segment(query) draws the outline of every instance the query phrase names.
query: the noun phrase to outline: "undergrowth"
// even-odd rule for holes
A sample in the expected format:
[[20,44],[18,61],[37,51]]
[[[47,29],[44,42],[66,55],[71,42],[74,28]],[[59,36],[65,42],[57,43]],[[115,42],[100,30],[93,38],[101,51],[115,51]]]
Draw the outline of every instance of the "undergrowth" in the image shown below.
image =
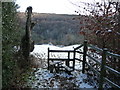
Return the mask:
[[16,53],[18,54],[12,55],[14,56],[10,58],[12,59],[6,59],[9,61],[4,62],[3,60],[3,64],[2,68],[3,66],[2,75],[2,80],[3,78],[2,83],[2,88],[30,88],[31,86],[26,83],[28,83],[30,79],[34,80],[34,74],[31,63],[33,62],[30,62],[31,58],[31,56],[29,62],[30,63],[26,62],[25,61],[20,54]]

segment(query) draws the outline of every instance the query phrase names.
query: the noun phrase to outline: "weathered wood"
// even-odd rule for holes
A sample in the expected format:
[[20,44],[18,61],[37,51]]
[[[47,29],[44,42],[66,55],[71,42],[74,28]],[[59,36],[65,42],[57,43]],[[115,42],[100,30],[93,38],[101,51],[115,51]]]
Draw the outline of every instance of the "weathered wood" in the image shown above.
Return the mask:
[[82,47],[83,45],[82,43],[81,45],[73,49],[76,50]]
[[49,50],[49,52],[67,52],[65,53],[70,52],[75,52],[72,50]]
[[49,47],[48,49],[48,71],[49,69]]
[[[74,50],[49,50],[49,52],[65,52],[65,53],[69,52],[73,52],[74,53]],[[83,52],[77,51],[75,49],[75,52],[80,53],[78,54],[83,54]]]
[[[99,82],[99,88],[103,89],[101,88],[103,88],[104,79],[106,81],[114,87],[118,87],[116,88],[120,87],[120,86],[111,81],[105,77],[106,72],[105,74],[106,70],[109,70],[110,72],[120,76],[120,72],[119,72],[112,68],[106,65],[106,55],[109,55],[116,58],[119,58],[119,55],[118,54],[114,54],[107,51],[107,49],[102,49],[104,50],[99,49],[96,47],[95,46],[96,49],[94,50],[101,52],[102,51],[103,51],[102,56],[102,62],[97,61],[96,59],[87,54],[88,57],[92,59],[91,60],[95,61],[97,64],[101,65],[101,72],[100,73],[91,66],[86,62],[86,66],[87,64],[93,71],[95,73],[98,75],[100,75]],[[92,49],[95,47],[91,47]],[[97,49],[98,49],[99,50],[97,50]]]
[[[119,58],[119,55],[117,54],[113,54],[109,52],[107,52],[107,49],[103,49],[103,50],[95,46],[90,45],[91,48],[96,50],[97,51],[102,52],[102,62],[100,62],[96,59],[87,54],[87,49],[89,45],[87,45],[87,41],[84,41],[84,42],[83,46],[84,44],[83,52],[77,51],[75,50],[77,49],[71,50],[48,50],[49,52],[47,53],[54,52],[64,52],[68,53],[68,58],[64,59],[65,58],[50,58],[49,56],[49,60],[54,61],[58,61],[58,60],[62,61],[66,61],[66,66],[59,65],[55,66],[57,69],[58,70],[64,68],[62,69],[66,69],[64,70],[69,73],[74,70],[75,64],[75,60],[77,60],[82,61],[76,58],[75,59],[75,55],[76,53],[83,54],[83,61],[82,59],[83,63],[82,62],[83,67],[82,71],[84,74],[85,70],[85,64],[92,69],[94,73],[96,73],[99,77],[100,75],[99,82],[99,88],[103,88],[104,79],[106,81],[115,87],[120,87],[120,86],[111,81],[105,77],[106,71],[107,70],[108,70],[113,73],[117,75],[120,75],[120,72],[116,71],[115,69],[111,68],[106,65],[106,55],[109,55],[116,58]],[[96,62],[96,64],[101,65],[101,71],[99,72],[96,70],[91,66],[90,65],[87,61],[86,63],[86,56],[88,56],[92,60]],[[68,61],[73,61],[73,66],[69,66],[68,64]],[[73,59],[70,59],[70,55],[71,51],[73,54]],[[78,49],[81,47],[77,48]]]
[[60,61],[54,62],[56,61],[52,62],[51,61],[51,65],[62,65],[64,63]]
[[70,59],[69,61],[70,57],[70,52],[68,52],[68,60],[66,60],[66,66],[70,67],[69,66],[69,63]]
[[97,51],[102,52],[103,50],[97,47],[90,44],[88,44],[88,46]]
[[93,72],[97,74],[99,77],[100,73],[91,66],[86,62],[86,63],[91,70],[93,70]]
[[74,51],[80,54],[83,54],[83,52],[78,51]]
[[54,69],[55,71],[58,72],[59,72],[59,69],[60,67],[63,63],[59,61],[60,62],[51,62],[49,68],[49,69],[52,74]]
[[63,66],[61,67],[65,68],[65,72],[69,74],[72,74],[70,73],[74,70],[67,66]]
[[73,72],[75,69],[75,57],[76,53],[74,48],[73,60]]
[[[50,50],[48,49],[48,71],[50,68],[49,66],[51,65],[49,61],[51,60],[53,63],[54,61],[65,61],[66,66],[70,68],[70,65],[69,65],[70,63],[69,63],[70,61],[75,61],[75,57],[73,59],[70,59],[70,54],[72,52],[74,53],[74,50]],[[68,58],[52,58],[50,57],[49,53],[52,53],[53,52],[54,53],[54,52],[65,52],[68,53]],[[54,68],[56,68],[57,70],[60,70],[58,68],[61,68],[61,67],[59,67],[59,65],[56,66],[56,67],[54,65],[52,65]],[[73,65],[74,65],[73,67],[74,68],[75,65],[74,65],[74,62],[73,62]],[[68,72],[69,70],[67,70]],[[65,67],[64,67],[65,68]],[[66,70],[66,69],[65,69]]]
[[84,42],[83,55],[83,59],[82,68],[83,66],[82,73],[86,72],[85,71],[85,64],[86,60],[87,48],[87,40],[84,41]]
[[120,88],[120,86],[114,83],[108,79],[104,77],[105,82],[106,81],[111,85],[117,89],[118,88]]
[[50,73],[53,73],[54,68],[55,70],[55,65],[54,64],[50,64],[49,67]]
[[120,72],[119,72],[114,69],[107,66],[105,66],[105,70],[106,69],[115,74],[120,76]]
[[98,64],[101,65],[101,62],[100,62],[96,59],[87,54],[86,55],[90,58],[92,58],[90,59],[94,61]]
[[83,60],[76,58],[74,59],[82,62],[83,62]]
[[72,69],[70,67],[66,66],[61,66],[63,67],[68,71],[72,71]]
[[100,77],[99,84],[99,88],[103,88],[104,78],[105,74],[106,74],[105,70],[106,60],[106,55],[107,49],[105,48],[103,49],[102,58],[101,68]]
[[115,58],[116,58],[120,59],[120,55],[111,53],[112,52],[107,52],[106,54]]
[[73,61],[74,59],[62,58],[49,58],[49,60],[58,61],[58,60],[63,61]]

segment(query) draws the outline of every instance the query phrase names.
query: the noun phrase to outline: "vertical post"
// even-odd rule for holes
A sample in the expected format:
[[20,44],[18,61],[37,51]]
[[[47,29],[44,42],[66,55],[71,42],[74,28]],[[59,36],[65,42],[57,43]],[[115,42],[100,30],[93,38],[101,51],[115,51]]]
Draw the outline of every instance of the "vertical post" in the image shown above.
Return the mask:
[[82,73],[86,72],[85,71],[85,64],[86,60],[87,48],[87,40],[85,40],[84,43],[83,54],[83,58],[82,69]]
[[68,60],[66,60],[66,66],[70,67],[69,66],[69,62],[70,56],[70,52],[68,52]]
[[48,71],[49,69],[49,47],[48,49]]
[[104,77],[106,73],[105,70],[106,72],[105,68],[106,60],[106,56],[107,48],[104,48],[103,51],[102,56],[101,69],[100,75],[99,86],[100,90],[102,87],[103,89]]
[[32,11],[32,7],[30,6],[28,7],[27,8],[27,15],[26,28],[25,39],[26,37],[26,49],[25,47],[26,51],[26,56],[27,54],[26,59],[30,58],[29,57],[30,51],[30,38],[31,24],[31,19]]
[[73,72],[75,68],[75,53],[76,55],[75,50],[74,48],[73,57]]
[[31,24],[31,19],[32,11],[32,7],[31,6],[26,8],[28,9],[26,10],[27,12],[27,18],[26,23],[25,34],[22,39],[21,42],[21,46],[22,54],[24,57],[24,58],[28,63],[29,65],[30,60],[29,62],[30,48],[30,38]]

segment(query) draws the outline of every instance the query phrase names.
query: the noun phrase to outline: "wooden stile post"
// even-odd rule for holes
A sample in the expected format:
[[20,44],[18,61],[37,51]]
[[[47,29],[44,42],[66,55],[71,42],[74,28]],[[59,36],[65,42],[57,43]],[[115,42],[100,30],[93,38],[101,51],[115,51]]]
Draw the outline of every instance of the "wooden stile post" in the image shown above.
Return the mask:
[[86,72],[85,71],[85,64],[86,60],[87,48],[87,40],[85,40],[84,43],[83,54],[83,58],[82,69],[82,73]]
[[69,62],[70,56],[70,52],[68,52],[68,60],[66,60],[66,66],[70,67],[69,66]]
[[75,68],[75,53],[76,55],[75,50],[74,48],[73,59],[73,72]]
[[103,51],[102,56],[101,69],[100,75],[99,86],[100,89],[103,88],[104,77],[106,73],[105,70],[106,72],[105,68],[106,62],[106,56],[107,48],[104,48]]
[[48,49],[48,71],[49,69],[49,47]]

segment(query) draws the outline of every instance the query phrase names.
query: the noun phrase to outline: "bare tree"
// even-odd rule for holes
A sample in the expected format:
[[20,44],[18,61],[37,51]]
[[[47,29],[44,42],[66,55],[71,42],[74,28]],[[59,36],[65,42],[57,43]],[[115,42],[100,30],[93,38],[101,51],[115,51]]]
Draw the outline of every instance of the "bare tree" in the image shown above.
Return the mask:
[[84,35],[86,38],[84,39],[88,39],[89,43],[95,44],[102,48],[108,47],[106,48],[108,48],[112,51],[118,53],[120,53],[120,51],[117,50],[120,49],[120,46],[118,45],[120,41],[119,37],[120,37],[119,29],[120,27],[119,16],[120,18],[120,12],[119,8],[120,4],[119,2],[100,1],[102,2],[98,2],[90,3],[81,2],[79,3],[84,4],[85,7],[80,6],[76,4],[73,4],[80,8],[80,10],[76,11],[75,12],[79,14],[80,15],[81,15],[81,11],[80,13],[81,7],[84,11],[85,12],[86,10],[86,15],[83,15],[83,17],[84,19],[79,23],[83,25],[82,26],[80,29],[80,34]]

